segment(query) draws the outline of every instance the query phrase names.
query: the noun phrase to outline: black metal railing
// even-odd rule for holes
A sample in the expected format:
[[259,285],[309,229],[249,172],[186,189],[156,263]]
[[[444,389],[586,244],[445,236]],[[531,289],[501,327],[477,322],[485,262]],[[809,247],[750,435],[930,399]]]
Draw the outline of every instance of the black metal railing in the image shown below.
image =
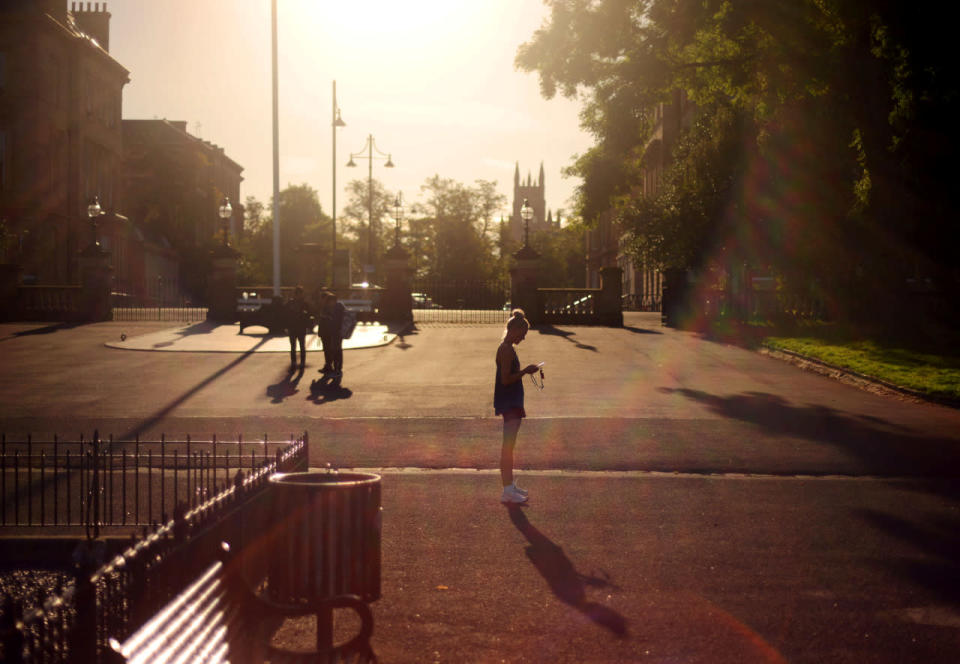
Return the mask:
[[274,473],[307,470],[309,436],[305,433],[267,457],[254,457],[255,467],[246,471],[239,467],[229,483],[211,497],[191,507],[183,501],[174,506],[174,518],[151,528],[144,527],[140,537],[134,537],[124,552],[96,568],[96,540],[89,540],[75,552],[74,580],[26,611],[15,602],[6,602],[0,620],[0,660],[7,662],[99,663],[109,661],[109,639],[123,640],[182,589],[187,580],[212,561],[216,544],[225,539],[242,548],[244,527],[256,533],[266,527],[265,510],[247,507],[258,503],[269,488],[268,477]]
[[265,434],[262,440],[245,441],[239,436],[234,440],[196,440],[187,435],[183,440],[162,438],[158,441],[101,439],[96,431],[90,440],[67,441],[54,436],[52,441],[37,441],[28,435],[24,440],[12,441],[4,433],[0,438],[0,529],[16,527],[20,529],[55,527],[74,527],[97,531],[102,528],[151,525],[165,520],[176,504],[198,505],[230,484],[236,469],[254,470],[268,462],[276,452],[291,445],[292,441],[270,441]]
[[27,319],[48,321],[49,320],[77,320],[80,316],[81,287],[76,285],[22,285],[17,287],[17,295],[16,308],[20,317]]
[[191,298],[180,289],[180,285],[176,280],[159,278],[155,281],[131,283],[116,282],[111,293],[112,320],[128,322],[156,321],[173,322],[197,322],[205,319],[207,315],[207,307]]

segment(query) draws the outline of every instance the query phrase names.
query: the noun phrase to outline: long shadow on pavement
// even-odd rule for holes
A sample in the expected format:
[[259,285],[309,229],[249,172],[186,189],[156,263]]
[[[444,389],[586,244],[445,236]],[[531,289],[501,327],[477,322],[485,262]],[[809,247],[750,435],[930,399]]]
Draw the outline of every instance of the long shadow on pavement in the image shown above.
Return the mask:
[[621,329],[634,333],[641,334],[650,334],[661,335],[664,333],[653,329],[642,328],[631,326],[624,325]]
[[220,324],[211,323],[206,321],[202,321],[176,331],[175,334],[181,338],[176,340],[159,342],[154,344],[153,348],[161,348],[173,346],[178,341],[189,336],[200,334],[211,334]]
[[526,549],[526,553],[531,562],[548,584],[553,593],[562,601],[582,613],[598,625],[606,628],[619,637],[627,637],[627,622],[621,614],[599,603],[588,601],[586,595],[587,586],[602,588],[615,587],[608,578],[580,574],[561,548],[530,523],[521,507],[511,505],[508,510],[511,521],[530,544]]
[[[866,473],[888,476],[955,479],[960,473],[957,454],[958,442],[956,438],[926,436],[915,433],[874,416],[851,416],[824,406],[795,406],[778,396],[765,393],[750,393],[728,396],[721,396],[686,388],[679,389],[661,388],[661,392],[680,394],[705,404],[717,414],[751,423],[775,434],[800,437],[840,448],[860,460]],[[860,514],[868,524],[889,535],[908,542],[928,556],[923,558],[895,560],[889,563],[895,573],[928,588],[949,602],[956,603],[960,597],[960,543],[958,521],[927,523],[908,521],[899,516],[869,509]],[[960,492],[952,482],[924,481],[912,484],[914,490],[938,495],[956,508],[960,503]]]
[[342,387],[339,379],[334,379],[326,376],[312,382],[310,386],[310,393],[307,399],[318,405],[341,399],[347,399],[351,397],[353,393],[350,389]]
[[757,392],[723,396],[687,388],[665,388],[658,388],[661,393],[678,394],[706,405],[711,411],[724,417],[751,423],[771,433],[779,435],[801,437],[814,442],[835,446],[856,457],[862,464],[864,473],[886,476],[945,477],[955,478],[960,476],[960,457],[956,453],[960,441],[956,438],[927,436],[914,433],[876,417],[851,416],[823,405],[792,405],[779,395]]
[[164,418],[198,392],[237,366],[255,353],[257,349],[268,340],[264,339],[232,361],[163,407],[159,409],[134,428],[119,436],[116,440],[130,440],[148,430],[155,424]]
[[271,398],[271,403],[275,404],[282,403],[285,398],[292,396],[299,391],[298,384],[304,374],[304,370],[301,366],[298,371],[292,368],[287,371],[281,381],[275,384],[269,385],[266,389],[266,395]]
[[26,336],[42,335],[55,333],[61,330],[71,329],[83,324],[81,323],[61,322],[41,326],[43,327],[33,328],[12,333],[8,336],[0,339],[0,341],[5,341],[15,339]]
[[581,343],[571,338],[575,333],[570,331],[561,329],[549,324],[545,325],[540,325],[533,328],[540,334],[554,336],[558,336],[569,342],[574,344],[577,348],[597,352],[598,349],[595,346]]
[[897,574],[910,579],[934,592],[945,601],[954,604],[960,599],[960,536],[960,521],[955,518],[922,523],[916,523],[895,515],[872,509],[860,510],[860,515],[866,522],[882,532],[908,543],[913,548],[926,554],[922,557],[913,555],[896,559],[889,563]]

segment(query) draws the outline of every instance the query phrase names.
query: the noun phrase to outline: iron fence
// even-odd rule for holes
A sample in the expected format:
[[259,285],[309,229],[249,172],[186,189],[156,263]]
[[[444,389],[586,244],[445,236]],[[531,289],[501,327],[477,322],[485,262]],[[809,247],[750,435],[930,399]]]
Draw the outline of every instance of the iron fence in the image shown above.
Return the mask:
[[510,295],[510,283],[505,280],[460,280],[420,279],[413,282],[413,315],[415,323],[462,323],[503,324],[508,316]]
[[158,321],[169,322],[197,322],[205,320],[207,316],[208,308],[204,306],[151,306],[128,305],[124,306],[113,306],[112,311],[112,321],[133,322]]
[[166,279],[158,277],[156,281],[150,280],[136,283],[116,282],[111,297],[112,317],[114,321],[132,322],[153,321],[176,322],[197,322],[205,319],[207,315],[207,307],[200,303],[194,301],[180,289],[179,282],[175,279]]
[[[246,508],[261,501],[269,485],[267,479],[272,473],[306,470],[308,459],[308,436],[307,432],[276,450],[272,456],[253,456],[254,467],[245,472],[242,468],[213,496],[191,507],[184,501],[175,505],[173,519],[143,530],[120,555],[97,567],[95,540],[87,540],[87,548],[77,548],[73,580],[26,612],[14,602],[5,602],[0,620],[0,660],[7,662],[97,663],[110,661],[110,639],[123,640],[181,590],[185,582],[211,561],[214,548],[224,539],[239,548],[243,545],[242,528],[247,527],[256,532],[266,527],[267,510]],[[254,555],[249,559],[260,565],[265,564]]]
[[240,435],[233,441],[218,440],[215,435],[209,440],[196,440],[188,436],[181,440],[162,438],[158,441],[117,441],[111,436],[103,441],[96,431],[90,440],[66,441],[54,436],[52,441],[35,441],[29,434],[24,440],[10,441],[4,433],[0,439],[0,528],[73,528],[97,531],[102,528],[151,525],[166,520],[175,505],[182,503],[194,508],[230,484],[236,469],[253,470],[267,463],[278,450],[285,449],[291,442],[263,440],[244,441]]
[[80,316],[80,309],[81,287],[76,285],[19,285],[17,289],[16,311],[21,318],[46,321],[51,320],[77,320]]

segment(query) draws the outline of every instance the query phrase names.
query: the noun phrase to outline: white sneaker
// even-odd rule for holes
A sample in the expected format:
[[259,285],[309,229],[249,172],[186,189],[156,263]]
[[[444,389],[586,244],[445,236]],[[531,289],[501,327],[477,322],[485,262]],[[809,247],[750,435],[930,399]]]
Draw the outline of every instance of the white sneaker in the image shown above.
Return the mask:
[[503,488],[500,501],[505,504],[517,504],[527,502],[527,497],[512,487],[508,486]]
[[528,490],[521,488],[515,484],[514,483],[513,488],[516,492],[525,497],[528,497],[529,493]]

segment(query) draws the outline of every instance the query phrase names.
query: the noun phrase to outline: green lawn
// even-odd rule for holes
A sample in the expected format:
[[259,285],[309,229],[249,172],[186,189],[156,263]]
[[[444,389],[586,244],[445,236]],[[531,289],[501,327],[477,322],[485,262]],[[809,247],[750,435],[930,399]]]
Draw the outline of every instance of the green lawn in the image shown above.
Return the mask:
[[952,341],[952,335],[941,335],[939,339],[929,337],[910,339],[883,339],[880,335],[860,334],[829,324],[810,324],[787,332],[770,329],[756,330],[762,338],[760,344],[769,348],[791,351],[934,397],[960,401],[960,351]]

